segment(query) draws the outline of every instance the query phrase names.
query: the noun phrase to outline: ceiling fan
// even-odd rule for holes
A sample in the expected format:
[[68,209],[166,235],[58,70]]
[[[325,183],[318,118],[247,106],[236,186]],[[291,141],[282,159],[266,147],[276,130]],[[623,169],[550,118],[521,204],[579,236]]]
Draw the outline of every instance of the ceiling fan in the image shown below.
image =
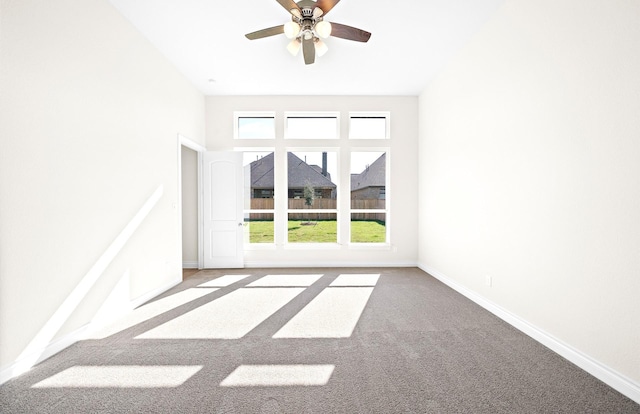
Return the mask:
[[295,56],[302,47],[305,64],[314,64],[316,55],[321,56],[325,54],[328,49],[326,45],[322,40],[331,36],[361,42],[367,42],[371,36],[369,32],[349,26],[337,23],[330,23],[323,18],[340,0],[301,0],[296,3],[292,0],[275,0],[291,14],[292,21],[281,25],[256,31],[245,35],[248,39],[253,40],[285,33],[286,38],[292,39],[286,49]]

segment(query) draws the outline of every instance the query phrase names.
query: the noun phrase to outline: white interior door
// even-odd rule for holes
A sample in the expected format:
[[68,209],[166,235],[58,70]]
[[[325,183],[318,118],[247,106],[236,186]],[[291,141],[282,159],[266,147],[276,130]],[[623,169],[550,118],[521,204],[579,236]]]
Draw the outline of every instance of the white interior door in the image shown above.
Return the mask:
[[243,182],[242,153],[236,152],[207,152],[203,154],[204,220],[204,268],[244,268],[243,253]]

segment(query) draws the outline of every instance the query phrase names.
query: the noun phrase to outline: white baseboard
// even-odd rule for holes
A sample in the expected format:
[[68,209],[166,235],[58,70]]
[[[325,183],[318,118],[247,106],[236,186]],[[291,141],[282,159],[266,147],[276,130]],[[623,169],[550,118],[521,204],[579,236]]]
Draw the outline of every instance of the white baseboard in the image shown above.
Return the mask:
[[357,267],[376,268],[411,267],[417,267],[416,262],[403,262],[405,261],[391,262],[387,261],[383,262],[369,262],[363,263],[362,261],[354,262],[329,262],[327,261],[311,262],[275,261],[271,260],[269,261],[245,261],[244,266],[247,268],[343,268]]
[[151,291],[131,301],[128,305],[126,310],[122,312],[113,312],[113,318],[107,321],[103,320],[89,323],[68,334],[56,339],[43,348],[35,350],[31,354],[22,356],[21,358],[0,371],[0,385],[26,372],[35,365],[47,359],[77,342],[86,338],[89,333],[122,316],[126,312],[134,309],[175,286],[181,282],[181,278]]
[[180,277],[158,288],[148,292],[136,298],[131,301],[131,308],[134,309],[165,292],[181,283],[183,279]]
[[199,268],[199,264],[198,261],[184,261],[182,264],[182,268],[185,269],[197,269]]
[[[64,336],[53,341],[44,348],[33,352],[32,354],[26,355],[0,371],[0,385],[28,371],[32,366],[45,360],[72,345],[85,335],[89,325],[84,325],[84,326]],[[33,360],[35,363],[31,364]]]
[[495,315],[566,359],[634,401],[640,404],[640,384],[639,384],[587,355],[569,345],[557,338],[487,299],[476,292],[471,290],[456,282],[432,267],[422,264],[418,264],[419,268]]

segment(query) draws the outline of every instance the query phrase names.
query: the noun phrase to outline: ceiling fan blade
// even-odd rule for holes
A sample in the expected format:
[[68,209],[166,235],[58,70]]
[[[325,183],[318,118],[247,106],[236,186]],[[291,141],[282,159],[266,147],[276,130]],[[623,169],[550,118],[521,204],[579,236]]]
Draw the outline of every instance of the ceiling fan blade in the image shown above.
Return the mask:
[[300,10],[299,6],[292,0],[275,0],[291,14],[291,10]]
[[340,0],[317,0],[316,4],[323,12],[325,16]]
[[260,30],[255,32],[249,33],[245,35],[248,39],[253,40],[285,33],[284,32],[284,25],[279,25],[281,26],[277,26]]
[[303,50],[304,60],[306,65],[313,64],[315,60],[315,46],[313,38],[308,39],[304,38],[303,39],[302,46]]
[[366,42],[371,38],[371,33],[365,31],[360,29],[345,25],[337,23],[331,22],[331,36],[361,42]]

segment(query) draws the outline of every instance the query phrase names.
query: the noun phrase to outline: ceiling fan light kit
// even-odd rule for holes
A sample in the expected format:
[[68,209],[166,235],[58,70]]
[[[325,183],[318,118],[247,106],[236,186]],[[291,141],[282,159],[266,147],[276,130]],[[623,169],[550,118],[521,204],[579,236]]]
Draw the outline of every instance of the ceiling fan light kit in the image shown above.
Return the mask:
[[284,24],[284,33],[287,38],[292,39],[297,37],[300,32],[301,28],[299,24],[293,21]]
[[300,40],[296,38],[297,39],[294,39],[288,44],[287,49],[293,56],[297,56],[301,47],[301,44]]
[[328,48],[324,42],[320,39],[315,39],[315,49],[317,56],[322,57],[328,50]]
[[331,33],[332,28],[330,23],[326,21],[322,20],[318,22],[317,22],[315,26],[315,31],[318,36],[325,39],[329,37]]
[[316,56],[323,56],[328,50],[328,46],[321,40],[332,36],[360,42],[366,42],[370,39],[371,33],[353,27],[327,21],[323,18],[340,0],[302,0],[296,3],[292,0],[275,0],[291,14],[291,21],[279,26],[260,30],[245,35],[248,39],[253,40],[275,35],[283,34],[292,41],[288,44],[287,49],[292,55],[296,56],[302,47],[305,64],[313,64]]

